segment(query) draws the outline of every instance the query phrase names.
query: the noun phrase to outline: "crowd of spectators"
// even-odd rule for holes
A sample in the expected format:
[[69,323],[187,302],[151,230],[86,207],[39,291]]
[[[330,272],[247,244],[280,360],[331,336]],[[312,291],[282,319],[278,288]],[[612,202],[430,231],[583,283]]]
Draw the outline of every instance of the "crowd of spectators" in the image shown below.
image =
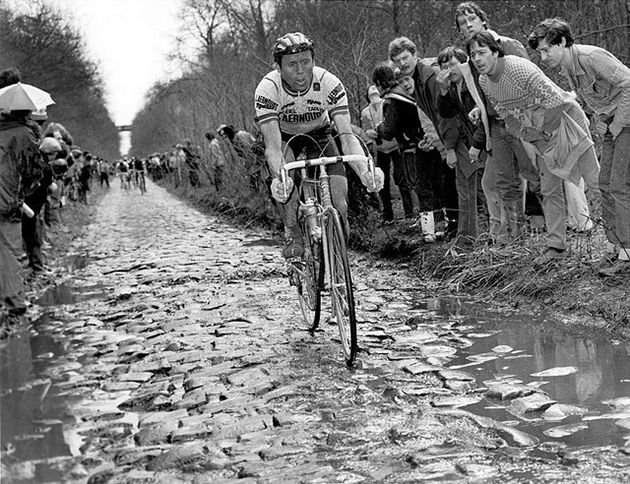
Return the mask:
[[194,188],[205,186],[211,187],[217,193],[223,193],[225,189],[226,166],[240,169],[245,184],[255,191],[259,190],[264,184],[265,177],[261,173],[261,166],[254,151],[255,140],[254,136],[245,130],[236,128],[231,125],[222,124],[214,130],[205,132],[205,144],[201,146],[194,144],[190,139],[186,139],[181,143],[175,144],[170,152],[154,153],[145,158],[148,173],[152,180],[158,181],[166,178],[171,181],[176,188],[183,186]]
[[[93,178],[99,177],[101,185],[108,186],[109,168],[108,162],[75,145],[73,137],[63,125],[49,121],[46,109],[35,110],[0,108],[0,322],[14,322],[27,311],[26,282],[44,276],[51,276],[43,248],[50,242],[46,231],[53,225],[63,223],[62,208],[72,202],[87,204]],[[18,69],[10,68],[0,72],[0,89],[22,82]]]
[[[384,225],[402,224],[418,230],[424,243],[453,239],[459,250],[470,251],[482,244],[501,246],[524,243],[528,232],[545,232],[545,242],[533,263],[543,265],[566,256],[568,228],[582,233],[603,226],[607,241],[607,256],[598,271],[602,277],[630,271],[630,145],[630,69],[609,52],[598,47],[575,44],[569,24],[559,19],[547,19],[539,24],[528,39],[529,52],[521,42],[489,29],[489,16],[474,2],[461,2],[455,9],[454,24],[461,37],[458,44],[445,46],[435,58],[419,58],[415,43],[403,36],[391,41],[387,49],[388,59],[374,67],[359,120],[352,127],[385,175],[384,186],[376,202]],[[252,134],[225,124],[206,134],[203,148],[186,141],[170,153],[151,156],[154,178],[170,174],[178,186],[185,181],[196,188],[201,178],[219,194],[225,188],[225,176],[235,164],[241,168],[240,183],[255,191],[269,191],[271,177],[264,159],[264,149]],[[561,89],[529,57],[534,51],[546,67],[557,67],[572,90]],[[396,185],[402,212],[392,193]]]
[[[405,36],[394,39],[388,46],[388,61],[377,66],[372,73],[373,84],[367,88],[367,105],[361,113],[361,133],[378,165],[386,174],[385,187],[380,194],[384,224],[396,219],[392,209],[389,178],[390,166],[402,201],[403,221],[415,219],[425,242],[432,243],[441,235],[454,238],[459,250],[472,250],[480,244],[523,244],[529,223],[532,232],[545,231],[545,242],[533,264],[540,266],[566,256],[568,228],[581,233],[602,226],[606,237],[604,255],[597,273],[604,277],[630,272],[630,69],[611,53],[597,46],[576,44],[569,23],[555,17],[542,21],[528,37],[528,45],[546,68],[559,68],[559,80],[569,84],[570,91],[563,90],[534,63],[522,43],[490,29],[488,15],[474,2],[463,2],[455,8],[454,23],[460,34],[460,44],[445,46],[435,58],[419,58],[415,44]],[[487,232],[480,233],[478,215],[487,217]],[[446,221],[450,231],[438,230],[438,220]]]

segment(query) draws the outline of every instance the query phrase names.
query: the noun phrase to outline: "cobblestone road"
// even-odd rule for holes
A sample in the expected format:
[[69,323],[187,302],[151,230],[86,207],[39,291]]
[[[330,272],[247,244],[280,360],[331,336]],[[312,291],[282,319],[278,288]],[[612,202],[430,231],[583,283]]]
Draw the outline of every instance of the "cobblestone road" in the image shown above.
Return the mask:
[[[413,482],[438,479],[488,481],[518,475],[527,477],[545,471],[557,472],[556,463],[536,464],[523,451],[537,442],[517,430],[489,419],[479,418],[456,407],[481,398],[467,373],[444,368],[450,356],[470,342],[458,332],[458,317],[441,317],[415,300],[416,282],[397,268],[353,254],[353,269],[359,309],[361,350],[356,370],[344,366],[335,326],[325,323],[314,337],[304,331],[293,289],[288,285],[279,247],[265,232],[237,229],[198,212],[151,183],[146,197],[113,189],[101,201],[96,219],[76,245],[89,253],[90,263],[71,279],[77,302],[54,308],[47,323],[50,333],[64,336],[67,355],[49,369],[54,391],[68,395],[64,435],[72,457],[58,458],[55,465],[61,480],[81,482],[261,482]],[[580,471],[563,469],[563,477],[579,479]],[[325,299],[324,314],[329,313],[329,301]]]

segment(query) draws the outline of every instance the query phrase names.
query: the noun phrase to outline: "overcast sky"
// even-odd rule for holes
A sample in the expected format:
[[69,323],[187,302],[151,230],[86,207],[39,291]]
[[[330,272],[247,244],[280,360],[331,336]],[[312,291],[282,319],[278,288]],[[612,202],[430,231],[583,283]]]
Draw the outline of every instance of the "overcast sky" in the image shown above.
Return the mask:
[[165,79],[177,73],[177,69],[167,62],[167,54],[172,51],[178,23],[178,12],[183,0],[45,0],[60,7],[65,11],[71,12],[86,41],[89,55],[99,64],[101,74],[105,82],[107,106],[112,118],[117,125],[126,125],[131,123],[134,116],[141,108],[146,93],[156,81]]

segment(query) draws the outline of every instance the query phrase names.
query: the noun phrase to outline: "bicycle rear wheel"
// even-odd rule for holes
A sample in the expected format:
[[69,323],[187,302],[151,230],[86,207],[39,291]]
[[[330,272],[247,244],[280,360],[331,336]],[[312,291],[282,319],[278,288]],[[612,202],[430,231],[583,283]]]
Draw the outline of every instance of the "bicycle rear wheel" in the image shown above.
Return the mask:
[[303,239],[304,245],[304,255],[300,261],[293,263],[293,270],[297,279],[296,283],[299,302],[303,317],[312,332],[318,327],[321,310],[321,292],[324,280],[323,252],[321,240],[317,240],[311,233],[310,228],[305,217],[300,217],[299,224]]
[[332,303],[332,311],[339,329],[345,359],[348,366],[352,366],[356,357],[357,347],[357,335],[354,297],[349,263],[344,233],[339,214],[335,209],[327,209],[324,213],[324,228],[327,242],[328,268],[330,279],[330,292]]

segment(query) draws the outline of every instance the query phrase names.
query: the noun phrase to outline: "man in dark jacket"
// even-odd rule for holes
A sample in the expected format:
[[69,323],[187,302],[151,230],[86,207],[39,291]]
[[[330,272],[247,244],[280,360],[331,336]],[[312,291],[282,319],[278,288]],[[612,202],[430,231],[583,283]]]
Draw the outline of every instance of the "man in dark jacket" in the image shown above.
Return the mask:
[[392,68],[388,65],[378,65],[373,73],[372,80],[377,88],[383,93],[382,122],[376,125],[375,130],[368,130],[367,134],[375,136],[377,140],[391,140],[395,139],[402,156],[400,161],[394,165],[394,174],[395,182],[399,188],[405,216],[412,217],[414,213],[412,191],[415,184],[415,180],[418,143],[423,139],[424,135],[418,116],[417,108],[414,98],[405,92],[397,79]]
[[449,134],[445,137],[445,146],[448,165],[455,168],[459,207],[458,230],[461,245],[468,246],[478,237],[477,204],[477,196],[478,174],[483,165],[479,160],[471,161],[469,154],[469,150],[473,143],[477,130],[468,118],[468,114],[475,106],[475,101],[466,83],[462,69],[467,64],[467,54],[457,47],[449,47],[440,52],[437,59],[441,69],[436,78],[441,91],[438,100],[438,111],[440,116],[445,119],[453,118],[457,121],[455,125],[451,125],[448,129],[456,129],[457,136]]
[[[445,170],[441,157],[429,157],[445,141],[444,134],[449,133],[448,126],[456,124],[454,120],[442,120],[437,111],[437,100],[439,93],[439,88],[436,82],[436,70],[427,62],[418,58],[415,44],[409,39],[405,37],[398,37],[390,42],[388,49],[389,58],[400,71],[400,77],[410,76],[413,80],[414,96],[417,106],[428,118],[435,128],[437,135],[429,134],[432,130],[425,129],[425,136],[419,147],[428,154],[417,166],[418,171],[416,179],[417,183],[422,184],[436,178],[436,171],[441,172],[444,176]],[[434,197],[426,202],[420,201],[421,205],[420,209],[423,214],[430,213],[431,223],[433,219],[433,211],[440,207],[437,199],[445,198],[448,194],[442,192],[442,186],[421,187],[420,190],[428,197],[432,192]],[[429,172],[423,173],[424,169]]]
[[37,186],[41,177],[43,166],[36,139],[27,122],[28,111],[12,111],[3,114],[0,118],[0,190],[0,302],[9,310],[9,314],[16,316],[24,313],[26,309],[22,270],[19,258],[22,253],[21,214],[24,197],[30,195]]

